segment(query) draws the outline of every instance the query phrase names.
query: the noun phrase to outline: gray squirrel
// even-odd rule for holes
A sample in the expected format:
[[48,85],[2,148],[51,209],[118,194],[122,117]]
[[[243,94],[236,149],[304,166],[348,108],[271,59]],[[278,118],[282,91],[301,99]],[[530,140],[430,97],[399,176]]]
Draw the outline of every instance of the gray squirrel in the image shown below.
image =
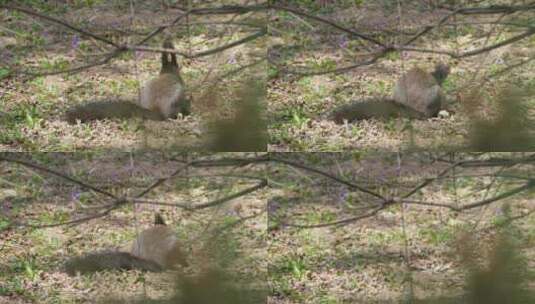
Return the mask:
[[[185,116],[190,114],[190,101],[186,96],[184,81],[180,75],[180,71],[175,54],[163,52],[161,56],[161,70],[159,76],[148,81],[144,85],[140,93],[139,99],[136,104],[128,101],[98,101],[74,107],[68,110],[65,114],[65,120],[73,125],[77,120],[84,122],[101,119],[112,118],[126,118],[137,117],[152,120],[164,120],[168,118],[176,119],[178,112]],[[163,48],[173,49],[174,47],[170,39],[166,39],[163,43]]]
[[130,252],[114,251],[109,250],[87,254],[82,256],[71,258],[63,265],[63,271],[72,276],[77,273],[84,274],[92,273],[105,270],[124,270],[137,269],[145,271],[158,272],[168,269],[172,269],[178,265],[186,266],[188,265],[180,243],[178,240],[174,231],[166,225],[163,219],[159,214],[155,214],[154,226],[141,232],[133,243]]
[[410,118],[423,119],[433,117],[437,115],[441,108],[445,98],[442,92],[441,86],[451,70],[444,64],[440,63],[435,66],[434,72],[429,73],[419,68],[413,68],[400,78],[396,84],[393,97],[381,97],[371,98],[355,102],[340,106],[328,113],[328,118],[340,124],[346,121],[350,122],[363,119],[376,118],[406,117]]

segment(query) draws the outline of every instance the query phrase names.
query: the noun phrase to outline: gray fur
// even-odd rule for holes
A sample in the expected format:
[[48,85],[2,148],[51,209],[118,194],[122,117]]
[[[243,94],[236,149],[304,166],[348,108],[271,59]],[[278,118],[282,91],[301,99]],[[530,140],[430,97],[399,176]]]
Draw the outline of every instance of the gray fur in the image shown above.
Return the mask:
[[392,97],[379,97],[367,99],[340,106],[328,114],[328,118],[335,121],[337,123],[341,123],[345,120],[350,122],[363,119],[376,118],[382,119],[387,118],[404,117],[422,119],[436,116],[441,109],[445,98],[440,86],[446,78],[450,70],[447,65],[441,63],[436,65],[434,72],[428,73],[418,68],[412,69],[400,78],[396,84]]
[[[186,95],[184,82],[181,77],[175,54],[163,52],[161,56],[162,60],[162,64],[160,75],[146,82],[141,90],[140,96],[136,103],[126,101],[112,102],[98,101],[74,107],[66,112],[65,116],[65,120],[72,124],[78,120],[84,122],[109,118],[127,118],[138,117],[150,120],[164,120],[170,118],[175,120],[180,112],[183,116],[190,115],[191,104]],[[166,40],[163,45],[164,48],[174,48],[170,40]]]
[[77,273],[84,274],[107,270],[127,270],[136,269],[155,272],[174,267],[178,264],[183,266],[187,266],[187,262],[181,248],[181,245],[172,229],[166,226],[163,218],[159,214],[155,214],[154,226],[141,232],[132,245],[131,252],[111,251],[103,251],[72,258],[65,263],[63,269],[68,275],[74,275]]
[[432,117],[437,115],[441,108],[444,100],[444,96],[442,92],[441,85],[449,73],[449,68],[443,64],[437,64],[434,72],[428,73],[418,68],[412,69],[400,78],[396,84],[394,91],[393,98],[397,103],[404,105],[417,111],[424,114],[424,117]]

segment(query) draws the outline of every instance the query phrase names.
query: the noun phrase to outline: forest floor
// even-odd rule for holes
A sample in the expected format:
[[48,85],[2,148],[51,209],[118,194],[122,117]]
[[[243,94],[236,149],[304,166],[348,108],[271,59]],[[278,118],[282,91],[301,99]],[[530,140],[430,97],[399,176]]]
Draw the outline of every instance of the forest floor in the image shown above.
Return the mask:
[[[190,211],[176,207],[145,204],[126,204],[104,216],[76,224],[44,228],[20,227],[4,230],[9,218],[25,224],[50,225],[80,218],[103,210],[100,206],[110,203],[110,199],[91,190],[84,189],[77,184],[14,164],[1,163],[0,199],[3,214],[0,218],[0,303],[109,303],[119,303],[119,299],[130,304],[136,299],[166,299],[172,296],[178,283],[188,279],[197,282],[199,276],[211,269],[222,269],[238,279],[223,283],[239,285],[241,278],[266,290],[266,234],[267,217],[265,210],[266,192],[258,191],[212,208]],[[69,154],[49,153],[35,154],[28,160],[119,196],[137,193],[181,167],[183,163],[159,152],[145,153],[94,152]],[[187,258],[188,266],[176,272],[148,273],[137,271],[110,271],[70,277],[62,271],[63,265],[69,258],[103,250],[117,250],[129,251],[136,234],[153,225],[155,211],[160,213],[171,228],[175,229]],[[143,197],[150,201],[176,202],[180,204],[208,202],[250,186],[249,181],[237,182],[231,178],[216,177],[228,170],[212,168],[202,172],[217,175],[209,178],[191,169],[189,180],[181,177],[167,181]],[[187,288],[198,285],[191,283]]]
[[[374,198],[323,177],[310,175],[277,165],[270,173],[273,192],[268,203],[269,217],[269,277],[272,287],[269,304],[326,303],[401,303],[412,293],[415,303],[478,303],[466,301],[439,302],[439,298],[455,298],[468,292],[470,267],[490,267],[498,248],[505,249],[498,244],[499,236],[508,235],[519,257],[519,269],[527,270],[524,288],[535,292],[535,215],[527,213],[534,208],[533,192],[516,196],[482,208],[458,212],[436,207],[416,205],[394,205],[373,216],[345,225],[334,225],[318,228],[302,228],[287,226],[291,224],[310,225],[324,224],[347,219],[366,213],[373,205]],[[428,178],[434,181],[422,190],[412,200],[449,204],[460,206],[493,196],[495,189],[482,190],[486,184],[493,182],[488,169],[475,169],[468,173],[458,172],[458,178],[432,179],[449,165],[445,163],[425,163],[416,154],[403,156],[400,164],[388,154],[364,153],[356,155],[351,153],[289,154],[284,153],[279,156],[332,174],[388,197],[400,197]],[[490,228],[503,223],[506,212],[509,216],[528,215],[505,228]],[[522,270],[512,270],[515,277],[521,277]],[[495,278],[507,286],[506,278]],[[476,260],[470,260],[468,252],[476,256]]]
[[[42,76],[27,75],[20,71],[41,71],[50,72],[68,69],[92,63],[102,58],[110,51],[109,47],[96,40],[68,30],[64,27],[16,12],[1,10],[0,21],[7,31],[0,30],[0,50],[7,66],[0,66],[0,78],[14,71],[16,75],[2,80],[0,86],[0,151],[69,151],[85,149],[100,149],[173,148],[184,150],[202,147],[207,141],[210,123],[215,119],[227,118],[234,112],[237,96],[245,81],[258,78],[258,72],[246,70],[228,77],[224,75],[242,66],[251,64],[259,51],[266,50],[260,44],[244,44],[210,56],[187,59],[179,56],[178,61],[186,87],[187,94],[192,96],[192,116],[159,122],[136,119],[116,119],[69,125],[64,119],[64,114],[69,108],[97,100],[113,101],[120,100],[136,101],[140,89],[144,82],[158,75],[161,65],[160,54],[152,52],[130,52],[124,53],[105,64],[95,66],[77,73]],[[125,10],[129,11],[128,2],[112,1],[94,5],[81,3],[66,8],[42,1],[34,9],[116,42],[121,43],[133,43],[142,39],[160,25],[170,23],[181,11],[173,9],[163,11],[159,2],[146,2],[140,5],[133,14],[124,14]],[[188,28],[182,24],[166,29],[165,33],[148,42],[150,46],[161,47],[162,37],[171,36],[177,49],[184,52],[198,52],[216,47],[241,38],[246,34],[241,27],[226,23],[227,18],[217,15],[192,16],[190,21],[193,25]],[[237,18],[235,24],[248,21]],[[266,68],[259,67],[263,75]]]
[[[300,15],[281,11],[275,13],[270,22],[273,61],[278,59],[283,68],[272,68],[268,84],[270,151],[342,151],[358,149],[363,150],[388,151],[432,149],[449,150],[470,149],[474,134],[475,121],[494,121],[501,96],[506,89],[513,88],[525,93],[525,101],[530,109],[535,109],[535,61],[529,60],[534,54],[535,40],[533,36],[513,44],[476,56],[459,59],[453,59],[448,56],[419,52],[393,52],[379,59],[376,63],[355,68],[343,72],[312,76],[285,74],[284,69],[305,73],[309,71],[318,72],[345,67],[372,58],[363,56],[374,49],[365,42],[349,38],[348,34]],[[391,96],[396,81],[408,70],[416,66],[431,72],[438,61],[450,65],[451,73],[442,86],[448,102],[442,107],[450,115],[424,120],[410,120],[405,118],[371,119],[340,125],[326,119],[325,115],[338,106],[371,97]],[[444,11],[419,11],[405,7],[400,22],[397,9],[386,10],[381,1],[365,1],[358,5],[350,1],[330,2],[322,8],[312,5],[305,5],[303,1],[294,4],[311,15],[321,17],[373,38],[381,39],[381,34],[391,35],[389,39],[405,39],[409,37],[401,34],[393,35],[389,31],[399,31],[401,23],[401,32],[415,33],[425,25],[434,24],[445,15]],[[471,25],[490,20],[455,20],[462,25],[455,27],[443,25],[420,39],[412,46],[421,49],[462,51],[496,43],[521,32],[492,31],[492,25],[483,26]],[[525,64],[496,76],[492,74],[526,59]],[[531,123],[528,132],[533,130],[535,111],[531,111]],[[482,30],[490,29],[492,33],[488,38]],[[497,131],[491,139],[498,140]]]
[[[75,224],[43,228],[9,226],[15,220],[18,224],[52,225],[94,214],[113,201],[106,196],[63,178],[9,161],[1,161],[0,166],[0,250],[0,303],[91,303],[109,298],[120,298],[130,304],[136,298],[166,299],[173,293],[177,277],[195,280],[203,271],[216,265],[231,271],[236,281],[243,280],[269,289],[268,304],[325,303],[398,303],[412,291],[413,297],[434,304],[438,297],[452,297],[466,293],[470,270],[480,266],[484,269],[503,262],[494,260],[500,248],[499,237],[505,235],[516,258],[505,268],[513,272],[520,287],[535,291],[535,224],[533,191],[526,191],[485,206],[460,212],[435,206],[411,204],[393,204],[366,218],[342,225],[333,225],[317,228],[299,228],[290,226],[325,224],[358,216],[376,207],[377,199],[334,180],[279,163],[217,168],[205,167],[193,168],[153,189],[138,205],[126,204],[101,217]],[[498,166],[458,168],[446,176],[440,173],[459,160],[433,159],[424,154],[370,153],[280,153],[274,157],[317,169],[386,197],[399,198],[419,185],[425,185],[408,198],[413,201],[461,206],[492,198],[522,185],[533,171],[530,163]],[[113,153],[112,152],[5,154],[55,171],[119,197],[131,197],[176,172],[189,158],[162,152]],[[137,233],[151,226],[155,212],[159,212],[177,233],[190,265],[176,273],[143,273],[135,271],[110,271],[71,277],[63,272],[63,265],[69,258],[101,250],[127,250]],[[269,177],[269,187],[212,207],[193,211],[175,207],[150,204],[161,202],[199,205],[229,196],[255,185],[249,177]],[[458,154],[466,160],[515,157],[521,159],[526,155],[495,153],[488,156],[484,154]],[[240,157],[233,153],[202,156],[207,158]]]

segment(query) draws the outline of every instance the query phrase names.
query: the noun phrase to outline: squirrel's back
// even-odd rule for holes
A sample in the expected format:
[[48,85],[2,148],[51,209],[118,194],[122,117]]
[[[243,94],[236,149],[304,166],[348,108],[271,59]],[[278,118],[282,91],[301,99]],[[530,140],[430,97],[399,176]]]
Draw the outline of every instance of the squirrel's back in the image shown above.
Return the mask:
[[430,73],[418,68],[414,68],[410,70],[398,80],[394,89],[393,98],[396,102],[414,109],[419,112],[424,113],[425,117],[432,117],[437,115],[441,108],[444,97],[442,92],[441,85],[449,73],[449,66],[442,64],[436,64],[434,72]]
[[178,264],[185,266],[187,264],[179,242],[174,230],[164,225],[158,225],[145,230],[138,235],[132,246],[131,253],[136,256],[145,259],[150,260],[155,262],[163,268],[172,268]]
[[[73,123],[77,120],[83,122],[108,118],[125,118],[138,117],[153,120],[164,120],[168,118],[176,119],[178,112],[185,116],[190,114],[190,101],[186,95],[184,83],[180,75],[180,70],[176,59],[176,55],[172,53],[163,52],[161,56],[162,64],[161,70],[158,76],[146,82],[142,88],[137,103],[133,103],[124,101],[114,102],[94,102],[79,106],[74,107],[66,112],[65,118],[69,123]],[[163,43],[163,47],[171,49],[174,48],[172,42],[168,39]]]
[[78,273],[84,274],[98,271],[116,269],[121,269],[125,270],[136,269],[155,272],[173,268],[178,264],[183,266],[187,266],[185,255],[173,229],[166,226],[164,220],[159,214],[155,214],[154,226],[141,232],[137,237],[132,246],[131,252],[111,251],[104,251],[87,254],[83,256],[71,258],[64,265],[64,271],[71,275]]
[[[186,98],[185,86],[180,74],[180,68],[177,62],[176,55],[173,53],[162,52],[161,57],[161,68],[160,75],[146,82],[141,90],[139,101],[139,105],[147,109],[161,113],[166,118],[176,119],[178,112],[185,116],[190,114],[190,101]],[[174,49],[174,45],[170,39],[166,39],[163,44],[163,48]]]
[[341,123],[345,120],[350,122],[352,121],[373,118],[407,117],[420,119],[436,116],[441,109],[444,97],[440,86],[449,73],[449,66],[440,63],[435,66],[434,72],[429,73],[419,68],[414,68],[410,70],[397,81],[392,98],[382,97],[363,100],[340,106],[331,112],[328,117],[337,123]]
[[141,107],[160,113],[165,117],[175,119],[178,113],[182,113],[184,116],[189,114],[189,109],[190,105],[186,99],[184,86],[180,78],[172,74],[166,73],[160,75],[157,77],[146,82],[141,91],[139,102]]

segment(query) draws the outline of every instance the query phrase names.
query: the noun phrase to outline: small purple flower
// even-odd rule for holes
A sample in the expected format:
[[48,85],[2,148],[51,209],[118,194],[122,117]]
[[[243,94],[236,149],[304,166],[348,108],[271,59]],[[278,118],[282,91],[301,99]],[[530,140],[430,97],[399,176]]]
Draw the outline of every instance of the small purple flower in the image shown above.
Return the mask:
[[271,200],[269,201],[268,202],[268,214],[272,215],[277,212],[277,211],[280,207],[280,203],[275,200]]
[[342,36],[339,41],[339,46],[340,48],[344,48],[344,49],[348,47],[349,42],[346,36]]
[[[120,180],[119,173],[114,171],[114,172],[111,173],[111,175],[110,180],[114,182],[118,182]],[[128,170],[129,170],[130,166],[131,165],[127,165],[126,167],[125,165],[125,169]]]
[[227,210],[225,213],[226,216],[231,217],[239,216],[238,212],[235,210]]
[[[131,162],[124,166],[124,170],[130,175],[132,175],[136,173],[136,166]],[[115,177],[118,182],[120,178],[120,176],[118,174],[114,174],[114,179]]]
[[80,199],[81,194],[80,190],[77,190],[71,193],[71,200],[75,201]]
[[349,194],[348,190],[344,188],[339,194],[338,197],[338,203],[340,203],[342,204],[346,202],[348,198]]
[[7,215],[9,214],[10,210],[11,208],[12,210],[12,203],[9,199],[4,202],[3,202],[1,206],[2,208],[2,214]]
[[80,39],[78,35],[77,35],[73,36],[73,37],[71,41],[71,47],[72,49],[76,49],[78,48],[80,43]]
[[235,55],[236,54],[232,54],[228,61],[228,64],[236,64],[237,62]]

